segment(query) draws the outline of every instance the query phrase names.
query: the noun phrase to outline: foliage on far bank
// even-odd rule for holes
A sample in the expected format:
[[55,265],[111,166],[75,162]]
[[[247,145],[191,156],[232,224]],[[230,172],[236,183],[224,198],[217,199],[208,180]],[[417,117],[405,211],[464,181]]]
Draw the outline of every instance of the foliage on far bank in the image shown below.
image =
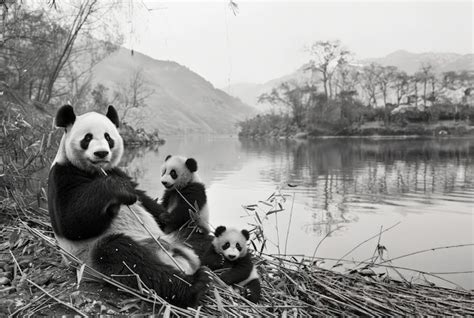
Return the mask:
[[[473,133],[469,126],[474,125],[474,73],[469,71],[436,73],[434,67],[427,63],[421,63],[419,71],[411,76],[393,66],[384,66],[373,63],[364,66],[351,63],[351,52],[343,48],[339,41],[317,41],[309,49],[311,60],[302,67],[307,76],[302,79],[296,78],[279,84],[269,92],[261,94],[257,102],[271,104],[274,108],[269,112],[240,122],[240,136],[253,137],[289,137],[297,135],[317,136],[322,135],[406,135],[410,134],[423,135],[435,135],[439,129],[431,129],[434,123],[449,121],[455,121],[457,126],[464,126],[464,129],[441,128],[442,134],[463,135]],[[383,126],[376,129],[365,129],[364,125],[374,122],[383,122]]]
[[136,129],[126,123],[122,123],[119,129],[125,145],[141,145],[160,144],[164,144],[165,140],[159,137],[159,132],[155,130],[154,132],[150,133],[146,132],[144,129],[140,128]]

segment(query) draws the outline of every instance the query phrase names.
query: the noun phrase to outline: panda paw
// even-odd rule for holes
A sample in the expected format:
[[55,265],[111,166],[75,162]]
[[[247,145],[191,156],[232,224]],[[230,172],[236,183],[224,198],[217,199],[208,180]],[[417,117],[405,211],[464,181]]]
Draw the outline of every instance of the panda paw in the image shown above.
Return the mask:
[[127,205],[131,205],[135,203],[138,199],[138,197],[136,193],[124,191],[118,194],[119,201],[123,204]]
[[220,267],[222,268],[224,265],[225,261],[225,257],[221,254],[218,255],[220,255],[219,266]]
[[169,213],[165,212],[167,213],[161,213],[158,218],[160,224],[166,225],[170,222],[171,218]]
[[194,302],[193,300],[194,305],[197,305],[200,300],[205,294],[209,288],[210,287],[211,277],[209,270],[207,267],[200,267],[193,276],[194,276],[193,284],[191,288],[192,294],[193,294]]

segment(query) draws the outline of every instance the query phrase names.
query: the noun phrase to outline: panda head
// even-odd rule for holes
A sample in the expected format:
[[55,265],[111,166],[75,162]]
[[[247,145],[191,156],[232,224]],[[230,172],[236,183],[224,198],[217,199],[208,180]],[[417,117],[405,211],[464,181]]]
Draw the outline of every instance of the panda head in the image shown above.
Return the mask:
[[168,155],[165,160],[162,166],[161,175],[161,181],[164,186],[168,189],[181,189],[190,183],[199,181],[196,171],[197,171],[197,163],[195,159],[191,158],[187,158],[180,156],[176,156]]
[[217,253],[223,255],[226,259],[230,261],[234,261],[240,258],[245,256],[247,253],[247,243],[249,239],[249,232],[246,230],[239,230],[232,228],[227,229],[225,226],[218,226],[215,231],[215,237],[212,243]]
[[59,150],[54,163],[64,163],[69,162],[76,167],[82,170],[90,172],[96,172],[102,170],[108,170],[117,166],[123,154],[123,141],[118,131],[119,122],[117,113],[114,107],[109,105],[106,116],[95,112],[89,112],[79,116],[75,115],[73,107],[69,105],[65,105],[58,110],[55,121],[56,126],[65,128],[65,132],[62,138]]

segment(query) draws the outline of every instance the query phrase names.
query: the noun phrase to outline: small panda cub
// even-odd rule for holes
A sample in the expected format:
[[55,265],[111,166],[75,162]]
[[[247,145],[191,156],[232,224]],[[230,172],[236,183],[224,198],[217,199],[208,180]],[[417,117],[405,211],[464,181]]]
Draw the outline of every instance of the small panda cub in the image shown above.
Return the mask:
[[248,252],[247,243],[249,239],[249,232],[245,229],[240,231],[233,228],[228,229],[224,226],[218,226],[215,231],[215,236],[209,249],[202,259],[202,264],[207,266],[212,270],[225,269],[217,275],[228,285],[237,285],[244,288],[244,296],[249,300],[256,303],[260,300],[261,288],[258,272],[252,262],[251,256]]
[[204,232],[209,233],[209,213],[207,205],[207,198],[204,184],[200,182],[197,172],[197,163],[195,159],[169,155],[168,154],[162,167],[161,183],[166,187],[161,203],[168,213],[162,213],[160,216],[160,221],[165,233],[170,233],[178,230],[191,219],[191,213],[197,208],[197,224]]

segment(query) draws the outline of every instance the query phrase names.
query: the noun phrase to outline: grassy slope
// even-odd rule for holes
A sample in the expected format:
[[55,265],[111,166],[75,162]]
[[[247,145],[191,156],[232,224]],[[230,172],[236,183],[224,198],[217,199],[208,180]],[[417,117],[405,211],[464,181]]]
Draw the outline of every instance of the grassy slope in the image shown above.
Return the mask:
[[235,123],[256,113],[255,109],[215,88],[203,78],[185,67],[174,62],[155,60],[145,55],[135,52],[133,56],[126,49],[120,49],[97,65],[94,70],[93,83],[101,83],[113,89],[120,82],[126,82],[132,73],[138,69],[142,69],[146,79],[148,88],[154,92],[147,100],[150,115],[144,123],[144,127],[150,129],[157,128],[164,133],[174,133],[178,131],[197,132],[230,133],[235,132]]

